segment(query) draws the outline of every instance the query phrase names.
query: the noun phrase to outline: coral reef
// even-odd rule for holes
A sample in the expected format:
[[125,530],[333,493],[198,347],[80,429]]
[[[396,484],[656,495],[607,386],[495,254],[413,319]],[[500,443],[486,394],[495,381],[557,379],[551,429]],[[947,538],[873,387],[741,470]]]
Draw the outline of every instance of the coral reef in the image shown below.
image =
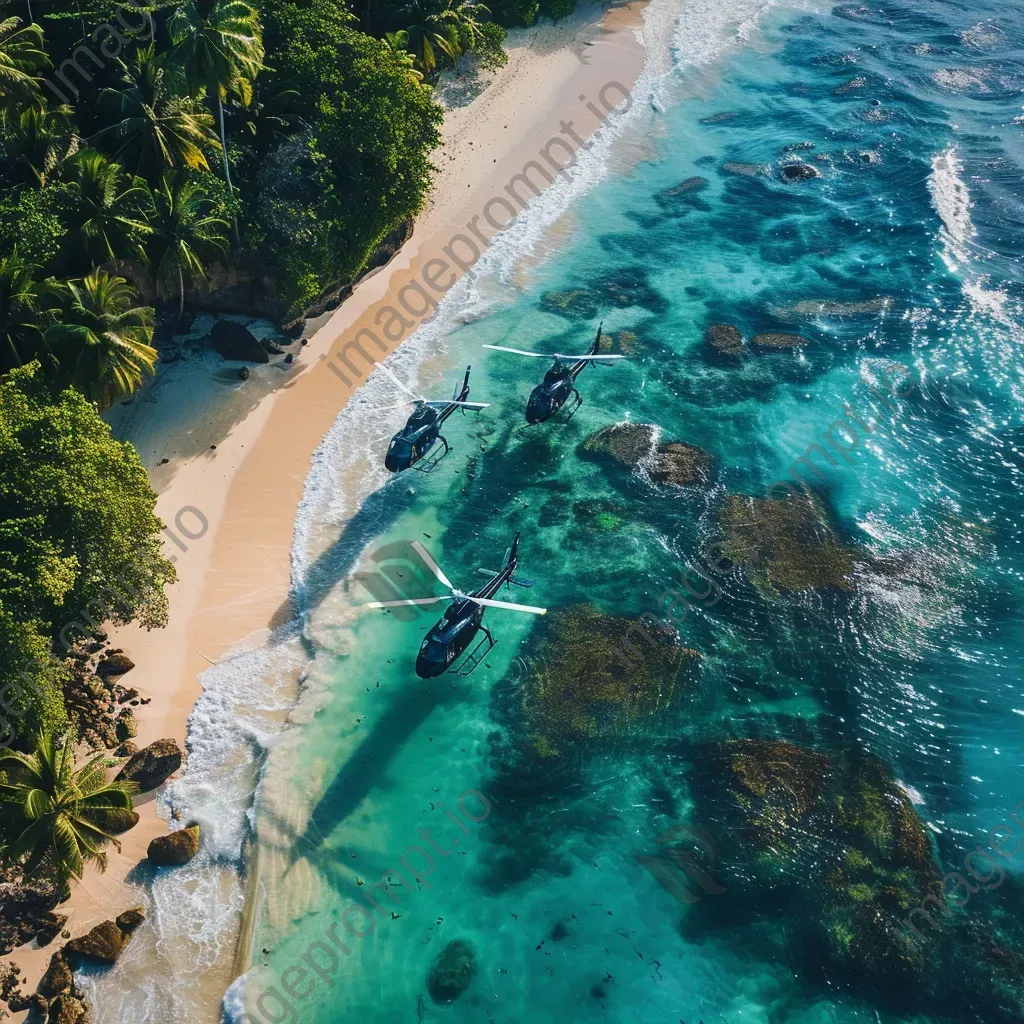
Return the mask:
[[805,493],[784,500],[758,499],[744,495],[730,495],[720,514],[720,524],[726,536],[721,549],[729,560],[746,569],[754,585],[763,592],[835,588],[852,590],[851,573],[854,567],[854,551],[843,546],[830,524],[822,500],[812,493]]
[[433,1000],[438,1003],[448,1003],[458,998],[468,986],[472,978],[474,955],[472,947],[464,940],[454,940],[446,945],[430,970],[428,977],[428,990]]
[[522,688],[523,709],[535,750],[544,757],[560,754],[573,744],[601,737],[636,734],[668,712],[676,696],[693,682],[700,653],[682,646],[676,633],[637,619],[605,616],[590,606],[579,606],[554,613],[546,624],[536,627],[543,632],[533,643],[535,654]]

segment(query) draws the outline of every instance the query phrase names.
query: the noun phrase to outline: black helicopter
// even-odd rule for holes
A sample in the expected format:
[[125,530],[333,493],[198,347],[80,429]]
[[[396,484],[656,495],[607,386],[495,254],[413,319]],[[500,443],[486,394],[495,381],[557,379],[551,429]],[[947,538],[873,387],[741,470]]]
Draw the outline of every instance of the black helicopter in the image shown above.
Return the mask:
[[609,362],[623,359],[623,355],[597,354],[602,335],[601,323],[590,352],[586,355],[570,356],[559,354],[548,355],[500,346],[484,345],[485,348],[536,358],[554,359],[553,365],[546,373],[542,382],[533,389],[528,402],[526,412],[527,423],[532,424],[544,422],[557,412],[572,395],[577,401],[569,416],[573,415],[583,401],[575,385],[576,378],[590,362]]
[[[545,615],[547,609],[492,600],[503,584],[507,586],[532,587],[532,581],[515,578],[520,533],[517,532],[500,570],[477,570],[492,578],[476,592],[467,594],[457,590],[423,546],[415,540],[411,545],[438,580],[452,592],[447,596],[370,603],[369,608],[388,608],[406,606],[427,606],[443,601],[452,602],[441,619],[427,633],[420,646],[415,667],[416,674],[422,678],[434,678],[445,673],[470,645],[479,631],[483,631],[485,637],[467,660],[468,670],[464,667],[459,675],[469,675],[495,643],[493,636],[482,624],[483,615],[487,607],[501,608],[541,615]],[[485,651],[478,652],[485,642],[490,642]]]
[[391,472],[397,473],[412,467],[426,456],[439,439],[443,444],[445,456],[450,450],[447,440],[440,432],[441,426],[458,408],[480,410],[488,407],[489,403],[465,402],[470,392],[469,381],[471,367],[467,366],[463,387],[456,386],[451,400],[428,400],[416,395],[383,364],[376,362],[375,366],[381,370],[403,391],[411,397],[414,408],[405,425],[391,440],[385,458],[385,468]]

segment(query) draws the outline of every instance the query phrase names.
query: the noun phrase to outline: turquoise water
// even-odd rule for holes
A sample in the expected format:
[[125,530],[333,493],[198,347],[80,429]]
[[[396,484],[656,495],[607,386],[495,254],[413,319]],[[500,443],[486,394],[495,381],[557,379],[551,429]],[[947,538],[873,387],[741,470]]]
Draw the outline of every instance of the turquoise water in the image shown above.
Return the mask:
[[[836,864],[854,874],[850,825],[838,840],[844,804],[860,823],[911,810],[928,862],[954,872],[1022,800],[1020,492],[1024,437],[1022,377],[1024,16],[1011,2],[910,2],[764,11],[714,67],[693,65],[692,26],[722,5],[690,4],[674,48],[678,69],[622,140],[605,179],[572,204],[572,234],[525,276],[493,275],[437,325],[443,346],[418,369],[418,387],[443,397],[472,362],[474,399],[494,403],[484,414],[450,421],[453,452],[431,475],[413,473],[375,489],[358,513],[323,499],[300,571],[315,698],[274,773],[301,812],[271,821],[269,801],[257,809],[257,828],[287,869],[270,875],[245,997],[253,1021],[481,1021],[756,1022],[1020,1020],[1024,956],[1019,855],[1002,861],[1006,878],[976,893],[940,934],[928,934],[906,972],[854,903],[876,908],[908,878],[881,855],[875,884],[835,886]],[[732,495],[763,496],[830,428],[849,441],[849,458],[814,456],[815,523],[797,529],[798,541],[825,534],[846,553],[840,586],[767,586],[762,564],[706,564]],[[536,585],[507,597],[549,607],[548,622],[491,609],[485,620],[500,641],[471,677],[422,682],[412,672],[418,641],[437,615],[360,611],[393,583],[404,597],[441,592],[406,548],[422,541],[456,584],[468,590],[499,562],[515,531],[522,531],[519,571]],[[739,740],[782,741],[825,756],[796,788],[826,775],[841,792],[831,831],[812,815],[765,851],[763,827],[734,802]],[[482,344],[583,352],[600,319],[629,362],[584,371],[582,408],[569,420],[526,429],[521,413],[540,364],[484,350]],[[679,643],[701,655],[678,668],[655,642],[632,663],[657,696],[594,697],[593,687],[615,684],[608,651],[627,651],[626,619],[665,614],[663,594],[680,589],[687,564],[718,587],[679,623]],[[697,445],[714,459],[706,481],[676,488],[579,452],[594,431],[619,422],[657,426],[660,439]],[[427,974],[446,945],[459,939],[474,950],[470,986],[449,1004],[431,997]],[[376,420],[358,457],[325,462],[376,479],[364,461],[382,454],[396,413],[373,415],[369,404],[351,414]],[[581,604],[594,609],[588,641],[603,652],[577,676],[561,655]],[[733,324],[747,340],[743,359],[714,351],[704,338],[710,324]],[[874,757],[883,765],[877,805],[855,803]],[[763,332],[800,334],[803,348],[764,349],[748,341]],[[365,910],[371,885],[391,873],[396,901],[374,889],[380,911]],[[779,168],[800,159],[820,174],[789,184]],[[913,382],[902,398],[883,391],[892,379]],[[860,941],[880,943],[879,963],[858,952]],[[667,192],[693,176],[707,186]]]

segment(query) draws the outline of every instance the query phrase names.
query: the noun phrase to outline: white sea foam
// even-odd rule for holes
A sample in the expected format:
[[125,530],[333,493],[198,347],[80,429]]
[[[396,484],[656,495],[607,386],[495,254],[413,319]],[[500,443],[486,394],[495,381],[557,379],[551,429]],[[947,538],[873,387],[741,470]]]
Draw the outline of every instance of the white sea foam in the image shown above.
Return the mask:
[[941,236],[943,244],[942,257],[950,271],[954,273],[970,259],[970,247],[976,234],[976,230],[971,219],[971,209],[972,203],[969,189],[961,176],[963,171],[963,162],[958,156],[956,147],[952,146],[933,157],[928,183],[933,205],[942,222]]

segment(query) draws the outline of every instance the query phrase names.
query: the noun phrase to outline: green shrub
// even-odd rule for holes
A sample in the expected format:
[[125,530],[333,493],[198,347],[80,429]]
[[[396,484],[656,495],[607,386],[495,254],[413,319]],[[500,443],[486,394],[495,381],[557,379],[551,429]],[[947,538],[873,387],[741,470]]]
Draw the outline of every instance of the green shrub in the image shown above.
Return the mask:
[[556,22],[569,16],[575,11],[576,5],[576,0],[547,0],[545,13],[552,18]]
[[534,23],[539,12],[540,5],[539,0],[500,0],[492,6],[492,13],[496,21],[507,27],[528,27]]

